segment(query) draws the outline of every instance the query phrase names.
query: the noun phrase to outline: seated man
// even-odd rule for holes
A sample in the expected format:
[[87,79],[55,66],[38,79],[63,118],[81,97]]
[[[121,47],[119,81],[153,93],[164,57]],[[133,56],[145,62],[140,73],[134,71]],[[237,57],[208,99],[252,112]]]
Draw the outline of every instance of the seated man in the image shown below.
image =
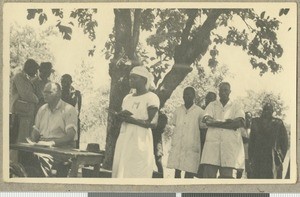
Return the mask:
[[[53,146],[67,148],[75,148],[75,142],[77,139],[77,114],[76,109],[72,106],[61,100],[61,88],[59,84],[51,82],[46,84],[43,92],[45,103],[38,111],[36,116],[34,128],[31,134],[31,140],[39,144],[49,146]],[[38,159],[40,166],[44,176],[50,176],[52,169],[53,165],[57,167],[57,175],[62,177],[68,175],[69,168],[62,164],[67,161],[58,160],[49,155],[41,154],[35,154],[35,159]]]

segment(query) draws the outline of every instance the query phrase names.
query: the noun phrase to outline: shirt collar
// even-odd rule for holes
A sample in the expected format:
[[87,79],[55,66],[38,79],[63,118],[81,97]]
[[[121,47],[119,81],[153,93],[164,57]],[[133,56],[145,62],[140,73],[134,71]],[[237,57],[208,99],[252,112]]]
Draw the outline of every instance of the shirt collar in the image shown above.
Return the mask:
[[232,105],[232,102],[230,98],[228,102],[227,102],[225,106],[224,107],[220,100],[217,100],[218,104],[223,107],[223,108],[228,107]]
[[192,111],[196,106],[195,102],[189,109],[186,109],[185,105],[183,103],[183,107],[186,112]]

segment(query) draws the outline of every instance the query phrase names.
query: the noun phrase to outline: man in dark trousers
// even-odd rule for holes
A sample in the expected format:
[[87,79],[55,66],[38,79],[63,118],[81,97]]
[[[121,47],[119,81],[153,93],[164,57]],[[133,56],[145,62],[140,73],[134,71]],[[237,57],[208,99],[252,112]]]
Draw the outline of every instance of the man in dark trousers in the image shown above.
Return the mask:
[[273,117],[273,105],[270,103],[268,103],[263,106],[263,110],[261,116],[252,120],[249,147],[249,157],[253,171],[252,178],[261,179],[282,179],[282,174],[283,166],[282,164],[287,152],[288,145],[288,141],[287,132],[283,122],[281,119]]
[[154,178],[159,178],[163,178],[163,171],[162,162],[163,150],[162,137],[162,133],[163,133],[168,121],[168,119],[166,115],[160,112],[159,111],[158,118],[158,123],[156,128],[154,129],[152,129],[153,139],[154,152],[156,165],[158,170],[158,176],[156,177],[154,173]]

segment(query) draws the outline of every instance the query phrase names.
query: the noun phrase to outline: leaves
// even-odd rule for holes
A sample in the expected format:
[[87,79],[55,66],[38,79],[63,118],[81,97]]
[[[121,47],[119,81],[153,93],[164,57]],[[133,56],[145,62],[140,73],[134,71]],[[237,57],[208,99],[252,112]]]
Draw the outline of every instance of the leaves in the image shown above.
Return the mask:
[[154,26],[154,21],[155,17],[154,13],[154,9],[146,9],[142,11],[141,16],[141,30],[151,31]]
[[63,15],[63,10],[61,9],[52,9],[52,12],[54,16],[57,16],[61,18],[61,20],[64,16]]
[[[158,54],[158,56],[162,55],[163,54],[169,58],[173,58],[175,50],[175,46],[179,45],[180,43],[181,37],[181,33],[185,25],[185,24],[187,17],[186,13],[184,9],[180,10],[176,9],[157,9],[156,12],[157,16],[159,20],[155,24],[156,32],[152,35],[147,38],[147,44],[153,47]],[[152,13],[154,12],[153,10]]]
[[45,13],[41,13],[43,14],[40,14],[39,19],[39,24],[41,25],[45,22],[47,21],[47,15]]
[[290,9],[288,8],[282,8],[281,10],[280,8],[279,15],[279,16],[286,15],[287,15]]
[[57,22],[59,23],[56,25],[58,28],[60,33],[62,33],[63,39],[70,40],[71,40],[72,30],[73,29],[69,27],[61,24],[61,22]]
[[27,9],[27,19],[29,20],[34,19],[36,14],[41,14],[39,13],[43,12],[43,9]]
[[264,18],[266,12],[264,11],[263,11],[260,16],[260,18]]
[[79,9],[78,9],[71,11],[70,17],[76,19],[77,17],[78,25],[79,27],[83,28],[83,30],[84,34],[88,34],[89,39],[92,40],[92,41],[96,39],[95,29],[98,25],[98,23],[97,21],[93,19],[93,14],[98,12],[96,8],[90,9],[85,9],[81,8]]

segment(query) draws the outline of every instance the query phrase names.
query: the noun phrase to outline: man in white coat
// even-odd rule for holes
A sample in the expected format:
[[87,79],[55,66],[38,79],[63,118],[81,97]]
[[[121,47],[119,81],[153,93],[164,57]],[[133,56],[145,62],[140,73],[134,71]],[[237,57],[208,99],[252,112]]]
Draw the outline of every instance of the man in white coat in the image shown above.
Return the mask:
[[230,100],[229,97],[231,90],[230,84],[226,82],[222,82],[219,86],[219,95],[220,99],[210,103],[205,110],[203,121],[208,127],[205,144],[203,149],[201,162],[204,166],[204,178],[216,178],[219,170],[219,178],[236,178],[236,169],[243,165],[245,159],[244,154],[242,138],[239,128],[243,127],[244,123],[244,113],[239,104]]
[[197,172],[200,163],[201,153],[200,126],[202,126],[202,120],[204,112],[200,107],[194,104],[195,96],[195,91],[193,87],[186,87],[183,94],[184,105],[180,106],[175,112],[173,117],[174,133],[172,139],[171,149],[169,155],[167,168],[175,169],[175,178],[181,178],[181,171],[185,171],[185,178],[193,178]]

